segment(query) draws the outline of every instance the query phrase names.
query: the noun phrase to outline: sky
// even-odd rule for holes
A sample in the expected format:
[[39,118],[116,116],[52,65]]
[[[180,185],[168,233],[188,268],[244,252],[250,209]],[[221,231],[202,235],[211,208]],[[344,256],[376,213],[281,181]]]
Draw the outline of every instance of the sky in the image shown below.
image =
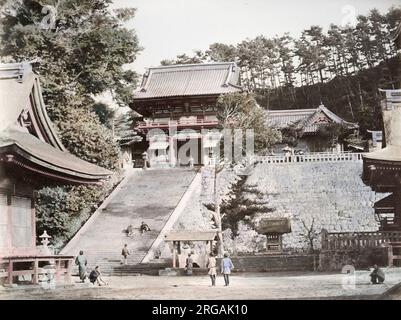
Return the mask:
[[236,44],[247,38],[253,38],[259,35],[270,37],[288,32],[294,37],[298,37],[303,30],[313,25],[319,25],[327,29],[331,22],[340,25],[347,23],[352,23],[358,14],[367,14],[372,8],[376,8],[383,12],[392,6],[401,6],[401,0],[273,0],[114,0],[113,8],[132,7],[137,8],[137,13],[135,18],[127,24],[127,27],[135,29],[139,38],[140,44],[144,49],[132,66],[138,73],[143,74],[147,67],[159,65],[161,60],[175,57],[177,54],[186,53],[191,55],[195,49],[206,50],[211,43],[218,42],[229,44]]

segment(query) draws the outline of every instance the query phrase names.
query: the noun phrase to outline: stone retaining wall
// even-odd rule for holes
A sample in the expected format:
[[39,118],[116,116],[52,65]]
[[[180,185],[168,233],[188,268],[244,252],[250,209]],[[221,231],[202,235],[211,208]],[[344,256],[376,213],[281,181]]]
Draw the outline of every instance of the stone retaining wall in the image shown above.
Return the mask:
[[[368,187],[364,185],[360,177],[362,170],[362,162],[323,162],[321,163],[271,164],[258,164],[246,182],[251,185],[256,185],[259,190],[266,194],[269,205],[275,211],[254,216],[252,222],[255,226],[262,217],[282,217],[289,218],[291,222],[292,232],[283,236],[283,243],[284,249],[292,251],[300,251],[306,249],[307,245],[304,238],[301,234],[306,232],[304,224],[309,228],[314,220],[314,228],[319,234],[323,228],[330,232],[343,232],[378,231],[378,223],[375,219],[373,206],[374,202],[384,195],[377,195]],[[320,236],[316,243],[316,248],[320,248]],[[246,233],[241,237],[246,238]],[[244,247],[249,247],[245,242]]]
[[[234,272],[261,272],[284,271],[314,271],[314,269],[318,267],[318,256],[310,255],[304,254],[306,255],[272,255],[250,256],[246,256],[230,257],[234,265]],[[220,259],[218,259],[218,267],[220,264]]]

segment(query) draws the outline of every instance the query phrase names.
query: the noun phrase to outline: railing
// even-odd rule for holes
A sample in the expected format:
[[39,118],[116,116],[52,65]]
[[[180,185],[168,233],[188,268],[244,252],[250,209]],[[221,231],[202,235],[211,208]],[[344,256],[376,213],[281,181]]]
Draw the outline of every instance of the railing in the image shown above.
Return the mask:
[[351,232],[329,233],[322,233],[322,250],[337,250],[354,249],[368,247],[382,247],[392,243],[401,243],[401,231],[379,231],[375,232]]
[[160,129],[164,128],[177,127],[182,127],[184,126],[189,127],[196,126],[194,127],[201,126],[199,127],[206,126],[215,126],[219,125],[217,120],[197,119],[182,119],[180,120],[171,120],[167,122],[150,121],[144,122],[139,122],[136,128],[137,130],[145,129],[160,128]]
[[254,161],[261,163],[296,163],[319,162],[342,162],[346,161],[353,162],[357,162],[362,161],[363,157],[363,153],[352,153],[343,152],[339,153],[311,153],[300,155],[285,155],[263,156],[255,156]]
[[[64,283],[70,283],[71,279],[72,265],[74,257],[70,256],[51,255],[49,256],[21,256],[5,257],[0,259],[0,264],[5,264],[7,268],[6,272],[1,272],[2,276],[7,277],[7,283],[12,286],[14,277],[25,276],[30,276],[32,284],[39,284],[39,276],[42,269],[39,265],[41,263],[49,264],[50,263],[54,263],[55,271],[55,279],[57,283],[64,276]],[[16,266],[20,268],[15,269]]]

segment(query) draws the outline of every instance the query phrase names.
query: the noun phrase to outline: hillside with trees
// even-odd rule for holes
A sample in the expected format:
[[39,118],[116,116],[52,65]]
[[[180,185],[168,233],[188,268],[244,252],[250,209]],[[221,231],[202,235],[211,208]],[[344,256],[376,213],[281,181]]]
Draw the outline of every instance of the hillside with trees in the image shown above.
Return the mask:
[[312,26],[302,32],[300,38],[296,39],[287,34],[269,39],[262,35],[252,39],[247,39],[235,45],[220,43],[211,44],[208,50],[203,51],[199,50],[195,51],[193,56],[182,54],[171,60],[162,60],[161,65],[225,61],[236,61],[241,70],[241,79],[243,87],[253,93],[261,106],[270,109],[314,108],[322,103],[345,119],[360,123],[362,135],[369,129],[380,129],[380,117],[378,88],[399,88],[401,80],[400,56],[392,40],[394,34],[401,19],[401,8],[392,8],[385,15],[374,9],[367,15],[358,15],[356,25],[344,27],[332,24],[326,32],[319,26]]

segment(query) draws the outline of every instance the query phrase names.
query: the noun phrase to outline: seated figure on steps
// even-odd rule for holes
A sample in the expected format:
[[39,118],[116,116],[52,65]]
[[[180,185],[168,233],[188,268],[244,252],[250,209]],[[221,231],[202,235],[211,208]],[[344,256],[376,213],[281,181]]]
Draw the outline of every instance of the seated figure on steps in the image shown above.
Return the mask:
[[140,228],[141,235],[142,234],[143,234],[148,231],[151,231],[150,227],[144,222],[142,221]]

